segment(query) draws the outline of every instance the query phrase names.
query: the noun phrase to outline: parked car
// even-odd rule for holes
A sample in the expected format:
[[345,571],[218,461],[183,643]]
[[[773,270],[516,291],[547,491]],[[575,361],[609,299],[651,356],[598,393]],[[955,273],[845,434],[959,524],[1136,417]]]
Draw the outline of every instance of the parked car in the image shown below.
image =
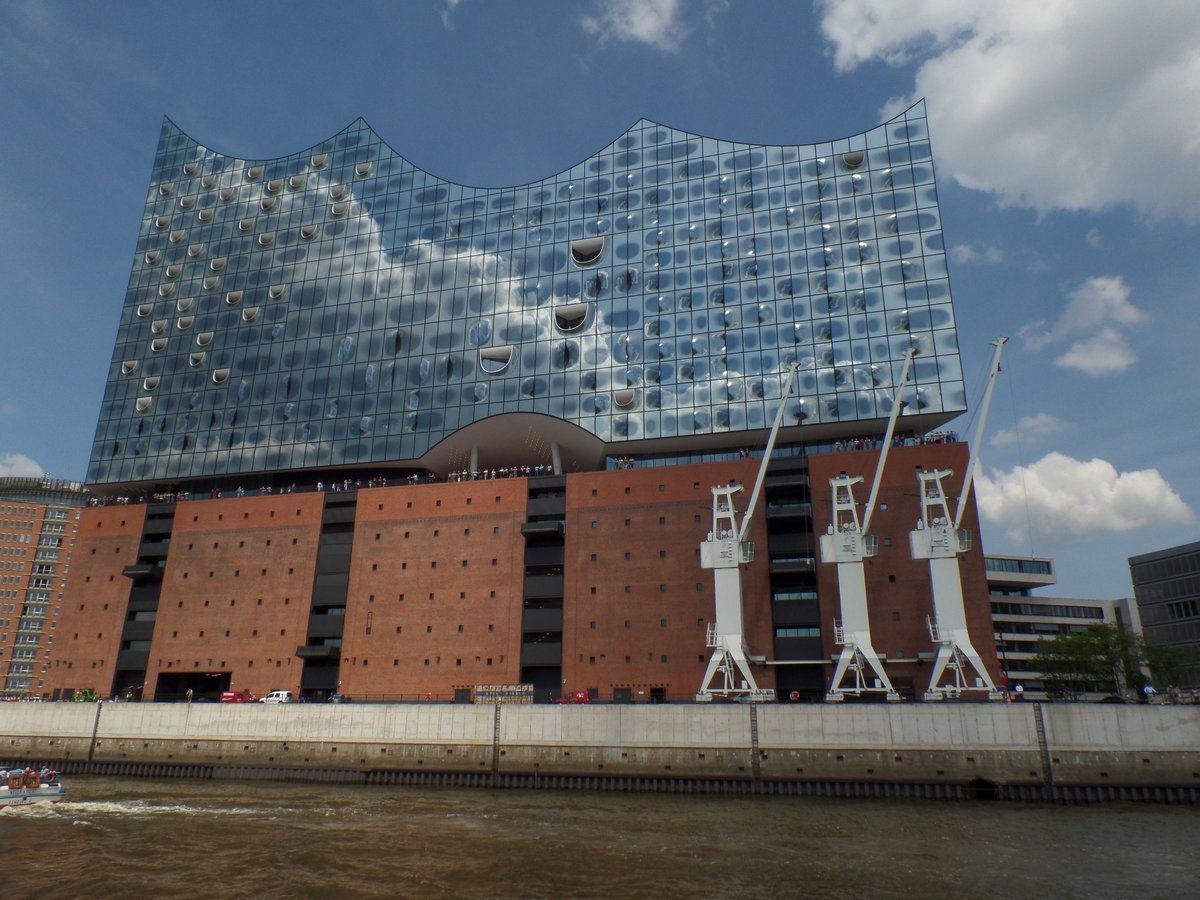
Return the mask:
[[256,699],[252,693],[248,691],[243,690],[239,691],[223,691],[220,697],[220,702],[225,703],[244,703],[255,702]]
[[295,702],[292,692],[285,690],[275,690],[270,692],[265,696],[260,698],[259,702],[266,703],[288,703]]

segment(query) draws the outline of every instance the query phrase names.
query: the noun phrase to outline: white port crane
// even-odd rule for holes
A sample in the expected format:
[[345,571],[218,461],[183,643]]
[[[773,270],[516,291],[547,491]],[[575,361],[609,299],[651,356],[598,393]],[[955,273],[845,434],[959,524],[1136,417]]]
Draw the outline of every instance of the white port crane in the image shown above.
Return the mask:
[[[967,626],[958,556],[971,548],[971,534],[960,528],[978,462],[977,456],[1006,337],[998,337],[993,343],[995,351],[955,515],[952,520],[942,481],[953,474],[953,470],[918,471],[921,496],[921,517],[915,530],[910,532],[910,551],[913,559],[927,559],[929,563],[933,603],[933,616],[927,619],[930,636],[939,649],[924,700],[940,700],[961,695],[965,691],[985,691],[990,699],[1002,699],[976,648],[972,645]],[[942,685],[947,668],[952,672],[952,683]],[[975,674],[975,682],[971,683],[971,669]]]
[[821,563],[837,564],[841,621],[834,621],[834,642],[842,647],[826,698],[826,702],[841,702],[848,693],[858,696],[865,692],[882,692],[888,701],[900,701],[900,696],[893,686],[872,643],[865,583],[864,559],[877,553],[877,538],[868,534],[897,420],[903,404],[901,398],[916,348],[907,351],[890,413],[869,497],[860,523],[852,486],[863,481],[862,475],[849,476],[844,473],[830,480],[833,500],[832,522],[819,540]]
[[712,528],[700,546],[702,568],[714,570],[715,600],[715,617],[706,630],[707,645],[712,651],[696,701],[709,702],[716,696],[761,702],[775,700],[774,690],[759,688],[750,667],[751,663],[762,663],[766,657],[751,655],[745,640],[741,575],[741,566],[754,560],[754,543],[746,540],[788,401],[794,388],[798,364],[792,364],[786,371],[778,410],[772,426],[751,496],[739,527],[732,497],[744,489],[740,484],[713,486]]

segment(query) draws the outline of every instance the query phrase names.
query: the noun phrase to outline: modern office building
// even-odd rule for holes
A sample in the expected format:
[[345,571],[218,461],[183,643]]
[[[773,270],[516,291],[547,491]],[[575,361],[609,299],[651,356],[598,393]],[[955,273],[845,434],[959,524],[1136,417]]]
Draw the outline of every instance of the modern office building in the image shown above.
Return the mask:
[[1179,687],[1200,688],[1200,541],[1130,557],[1128,561],[1138,610],[1142,620],[1145,638],[1148,644],[1177,647],[1183,652],[1185,661],[1179,676]]
[[46,690],[46,677],[68,579],[80,510],[88,497],[83,485],[44,478],[0,477],[0,672],[4,673],[0,688],[0,697],[41,696]]
[[1130,599],[1100,600],[1032,595],[1032,590],[1053,585],[1057,582],[1053,559],[1041,557],[1001,556],[987,555],[985,561],[998,661],[1004,680],[1010,688],[1020,683],[1028,697],[1037,698],[1045,696],[1044,674],[1030,663],[1039,650],[1038,643],[1059,636],[1083,631],[1095,624],[1116,624],[1135,633],[1141,633],[1140,619]]
[[[464,187],[423,172],[390,149],[361,119],[323,143],[278,160],[237,159],[206,148],[167,121],[159,141],[87,477],[101,504],[84,512],[68,649],[55,657],[56,686],[165,697],[228,686],[370,696],[463,696],[475,683],[533,683],[543,695],[584,688],[607,700],[692,698],[708,659],[714,580],[697,551],[712,523],[712,486],[753,483],[768,430],[783,403],[782,429],[750,535],[764,551],[744,567],[745,633],[766,687],[819,694],[828,681],[839,595],[814,550],[832,512],[829,479],[846,470],[870,478],[907,352],[916,351],[880,500],[881,554],[867,562],[867,584],[880,598],[877,646],[915,684],[929,657],[929,564],[909,558],[907,533],[920,513],[915,468],[966,470],[966,446],[935,431],[966,409],[924,104],[868,132],[821,144],[765,146],[710,139],[643,120],[579,165],[535,183],[501,190]],[[983,559],[978,547],[960,556],[969,619],[992,665]]]

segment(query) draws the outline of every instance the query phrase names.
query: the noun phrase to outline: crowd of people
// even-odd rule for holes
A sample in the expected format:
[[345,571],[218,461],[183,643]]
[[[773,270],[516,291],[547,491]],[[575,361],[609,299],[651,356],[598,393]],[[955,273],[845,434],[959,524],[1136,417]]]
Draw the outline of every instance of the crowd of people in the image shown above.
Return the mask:
[[451,482],[459,482],[505,478],[527,477],[553,474],[553,468],[548,465],[541,465],[531,466],[525,465],[476,470],[465,469],[448,473],[446,481]]

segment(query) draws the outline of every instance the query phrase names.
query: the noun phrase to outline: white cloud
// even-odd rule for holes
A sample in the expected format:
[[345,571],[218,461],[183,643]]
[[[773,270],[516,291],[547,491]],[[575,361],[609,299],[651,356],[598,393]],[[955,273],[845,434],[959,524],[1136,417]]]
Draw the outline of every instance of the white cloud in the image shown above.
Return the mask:
[[1124,332],[1147,321],[1147,314],[1129,301],[1131,291],[1120,276],[1099,276],[1090,278],[1069,295],[1069,300],[1058,321],[1048,329],[1043,321],[1031,323],[1022,328],[1020,333],[1028,347],[1037,351],[1059,341],[1073,340],[1067,351],[1054,360],[1056,365],[1077,370],[1090,375],[1106,375],[1125,371],[1137,362],[1137,356],[1129,346]]
[[821,0],[822,30],[832,46],[836,67],[845,71],[875,60],[894,66],[917,63],[913,93],[889,102],[888,113],[926,96],[940,167],[965,186],[995,193],[1003,204],[1028,206],[1040,210],[1097,210],[1128,203],[1150,216],[1200,221],[1200,118],[1187,113],[1200,105],[1200,5],[1192,0],[1159,0],[1149,13],[1121,0],[1049,3],[1044,0]]
[[0,477],[37,477],[44,474],[44,469],[34,460],[22,454],[12,453],[0,453]]
[[1107,328],[1089,338],[1074,342],[1065,353],[1055,359],[1054,364],[1062,368],[1074,369],[1088,375],[1099,376],[1121,373],[1132,367],[1137,362],[1137,357],[1129,347],[1123,335],[1111,328]]
[[970,263],[997,264],[1004,260],[1003,252],[997,247],[979,247],[969,244],[961,244],[950,248],[950,257],[955,263],[972,264]]
[[1103,246],[1104,240],[1102,232],[1097,228],[1092,228],[1086,233],[1085,238],[1088,244],[1095,248],[1099,248]]
[[998,524],[1011,539],[1048,538],[1128,531],[1143,527],[1188,524],[1195,521],[1195,514],[1155,469],[1119,473],[1111,463],[1101,459],[1082,461],[1054,452],[1027,467],[1017,467],[1007,473],[997,470],[976,477],[977,498],[981,515],[986,521]]
[[612,40],[640,42],[668,52],[678,51],[686,32],[686,28],[681,19],[682,8],[680,0],[599,0],[597,15],[584,17],[579,21],[585,31],[598,37],[601,41]]
[[1022,439],[1035,439],[1057,433],[1063,430],[1065,425],[1061,420],[1047,413],[1038,413],[1032,416],[1022,417],[1014,428],[999,431],[991,439],[990,443],[1003,446],[1015,444]]
[[453,20],[453,15],[456,8],[460,4],[461,0],[442,0],[442,8],[440,14],[443,26],[448,30],[454,30],[455,26]]

